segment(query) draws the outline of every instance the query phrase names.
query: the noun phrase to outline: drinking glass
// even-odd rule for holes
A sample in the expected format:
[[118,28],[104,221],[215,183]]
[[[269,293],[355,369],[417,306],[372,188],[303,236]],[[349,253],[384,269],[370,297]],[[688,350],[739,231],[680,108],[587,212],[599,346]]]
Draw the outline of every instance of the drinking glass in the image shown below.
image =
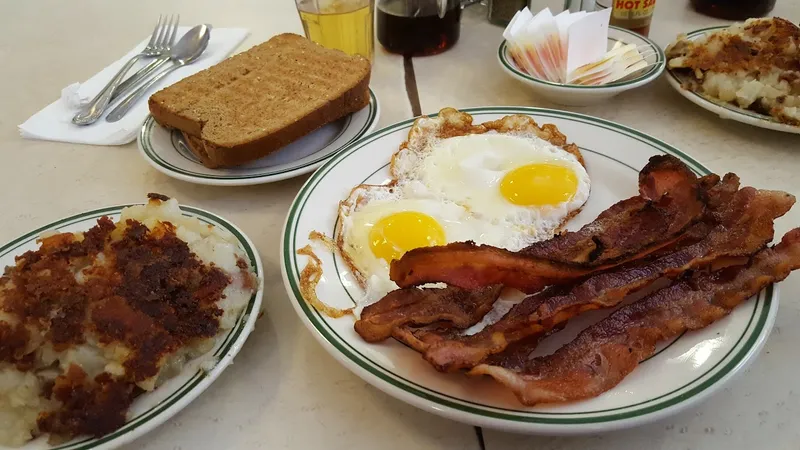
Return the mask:
[[295,0],[306,37],[324,47],[338,49],[352,55],[358,54],[372,61],[374,47],[373,18],[374,0]]
[[429,55],[440,53],[452,47],[459,40],[462,5],[462,0],[377,0],[377,32],[378,40],[386,50],[393,53],[416,56]]

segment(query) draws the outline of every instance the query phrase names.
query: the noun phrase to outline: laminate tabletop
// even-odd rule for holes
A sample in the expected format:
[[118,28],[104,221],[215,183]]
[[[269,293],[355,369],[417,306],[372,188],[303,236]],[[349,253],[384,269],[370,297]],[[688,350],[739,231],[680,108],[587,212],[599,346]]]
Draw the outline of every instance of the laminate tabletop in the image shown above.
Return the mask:
[[[282,32],[303,32],[292,0],[191,1],[187,0],[122,2],[41,0],[33,2],[7,2],[0,17],[0,99],[0,196],[4,212],[0,217],[0,242],[6,242],[30,230],[70,214],[102,206],[143,201],[147,192],[158,192],[218,214],[237,224],[257,245],[265,270],[264,315],[234,362],[207,391],[169,421],[126,447],[130,449],[403,449],[621,449],[800,449],[800,359],[795,345],[800,344],[800,275],[795,274],[781,284],[780,308],[774,329],[761,355],[748,370],[700,406],[651,425],[594,436],[574,437],[523,436],[465,425],[424,412],[380,392],[337,363],[310,335],[291,307],[280,275],[279,248],[280,235],[290,204],[308,175],[275,183],[244,187],[202,186],[172,179],[153,169],[138,153],[135,143],[111,147],[24,140],[15,127],[60,95],[62,87],[88,78],[143,39],[160,13],[180,13],[182,24],[210,23],[217,27],[244,27],[252,30],[240,51]],[[551,105],[505,74],[495,59],[503,28],[487,23],[485,6],[477,5],[465,9],[460,40],[454,48],[439,55],[406,60],[376,47],[371,86],[380,102],[379,128],[412,117],[416,103],[424,114],[446,107],[509,105],[552,107],[584,113],[618,122],[663,140],[689,154],[718,173],[736,172],[743,184],[800,194],[800,137],[724,120],[690,103],[671,88],[663,77],[650,85],[626,92],[603,105],[579,108]],[[663,47],[679,33],[726,22],[699,15],[683,0],[658,0],[650,37]],[[800,21],[800,1],[779,0],[774,15]],[[777,236],[800,223],[800,208],[796,208],[775,224]],[[541,2],[557,9],[561,1]]]

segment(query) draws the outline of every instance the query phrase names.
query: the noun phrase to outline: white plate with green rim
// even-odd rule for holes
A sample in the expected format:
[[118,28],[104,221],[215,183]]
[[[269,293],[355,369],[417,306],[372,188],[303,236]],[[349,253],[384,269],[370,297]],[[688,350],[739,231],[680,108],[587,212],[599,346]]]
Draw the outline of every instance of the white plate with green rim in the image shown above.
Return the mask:
[[[409,119],[378,131],[352,144],[318,170],[303,186],[291,207],[283,233],[281,263],[286,290],[297,313],[314,336],[333,357],[363,379],[392,396],[429,412],[470,424],[524,433],[545,434],[570,434],[593,433],[635,426],[661,419],[698,403],[719,389],[753,360],[764,344],[773,325],[778,305],[778,288],[769,288],[742,305],[726,318],[700,331],[687,333],[658,347],[658,353],[644,363],[614,389],[593,399],[569,404],[534,407],[522,407],[510,392],[491,380],[437,372],[415,352],[392,340],[377,344],[366,343],[354,332],[352,315],[335,320],[320,314],[304,301],[299,291],[298,276],[308,260],[295,252],[309,243],[308,233],[315,230],[331,236],[336,225],[338,202],[346,197],[353,187],[362,183],[381,184],[389,180],[388,165],[392,154],[406,138],[413,120]],[[528,114],[540,123],[554,123],[571,140],[581,147],[592,183],[592,193],[582,212],[570,221],[567,228],[575,230],[617,201],[637,194],[638,172],[653,154],[671,154],[681,159],[698,174],[710,173],[705,166],[679,150],[650,136],[616,123],[576,113],[538,108],[512,107],[465,108],[478,123],[496,119],[509,114]],[[316,290],[320,299],[333,306],[350,307],[363,294],[341,259],[316,245],[316,253],[322,260],[324,275]],[[579,330],[605,316],[607,311],[586,313],[570,322],[567,328],[544,341],[537,352],[549,353],[576,335]]]
[[374,92],[370,89],[370,104],[359,111],[324,126],[272,154],[253,162],[232,168],[211,169],[203,166],[188,148],[180,132],[168,129],[156,123],[152,116],[147,117],[138,136],[138,147],[142,155],[154,168],[168,176],[188,182],[210,185],[231,186],[252,185],[273,182],[298,176],[312,171],[349,144],[373,130],[377,123],[380,111],[379,104]]
[[502,42],[498,50],[498,60],[501,66],[511,77],[520,81],[527,85],[535,92],[548,100],[558,104],[577,106],[582,106],[601,103],[625,91],[642,86],[658,78],[665,69],[665,58],[663,50],[654,42],[648,38],[626,29],[613,26],[609,26],[608,41],[608,48],[612,47],[617,41],[626,44],[636,44],[640,51],[645,55],[645,59],[650,65],[641,71],[622,80],[598,86],[569,85],[536,78],[524,72],[518,67],[509,54],[506,40]]
[[[196,218],[205,223],[220,227],[232,233],[247,256],[259,279],[258,287],[235,324],[217,343],[210,352],[187,363],[181,372],[151,392],[139,396],[133,403],[129,410],[127,423],[119,429],[99,438],[80,438],[54,446],[48,445],[46,437],[41,437],[13,450],[109,450],[124,445],[149,432],[179,412],[202,393],[231,363],[253,329],[261,307],[264,274],[259,255],[252,241],[236,226],[223,218],[202,209],[180,205],[184,215]],[[14,257],[39,247],[35,240],[44,232],[50,231],[67,232],[85,231],[95,225],[98,218],[105,216],[118,221],[122,209],[132,205],[119,205],[89,211],[67,217],[36,229],[0,247],[0,267],[15,265]],[[206,355],[210,355],[218,362],[209,370],[207,366],[210,359]],[[0,446],[0,450],[12,450],[8,447]]]
[[[667,79],[670,85],[684,97],[700,107],[718,115],[719,117],[762,128],[791,133],[800,133],[800,127],[780,122],[771,116],[739,107],[735,105],[682,87],[683,82],[687,80],[690,75],[682,74],[673,70],[667,69]],[[699,38],[708,33],[727,28],[727,26],[716,26],[696,30],[686,34],[687,38],[693,40]]]

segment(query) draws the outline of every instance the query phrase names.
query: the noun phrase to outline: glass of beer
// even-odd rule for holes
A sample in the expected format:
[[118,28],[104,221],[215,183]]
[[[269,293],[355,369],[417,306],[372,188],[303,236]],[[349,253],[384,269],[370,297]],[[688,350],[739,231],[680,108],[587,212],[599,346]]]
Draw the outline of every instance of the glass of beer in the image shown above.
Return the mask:
[[324,47],[338,49],[353,55],[358,54],[372,61],[374,45],[373,22],[373,12],[374,0],[295,0],[306,37]]

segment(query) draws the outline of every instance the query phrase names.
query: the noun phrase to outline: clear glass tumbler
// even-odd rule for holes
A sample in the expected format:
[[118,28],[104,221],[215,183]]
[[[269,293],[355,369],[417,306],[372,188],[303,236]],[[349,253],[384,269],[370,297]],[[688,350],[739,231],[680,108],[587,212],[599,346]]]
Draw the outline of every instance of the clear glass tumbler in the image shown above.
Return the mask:
[[374,49],[373,14],[374,0],[295,0],[296,4],[304,29],[306,37],[325,47],[338,49],[350,54],[358,54],[372,61]]
[[377,0],[377,39],[386,50],[393,53],[418,56],[438,54],[452,47],[459,40],[462,8],[462,0]]

